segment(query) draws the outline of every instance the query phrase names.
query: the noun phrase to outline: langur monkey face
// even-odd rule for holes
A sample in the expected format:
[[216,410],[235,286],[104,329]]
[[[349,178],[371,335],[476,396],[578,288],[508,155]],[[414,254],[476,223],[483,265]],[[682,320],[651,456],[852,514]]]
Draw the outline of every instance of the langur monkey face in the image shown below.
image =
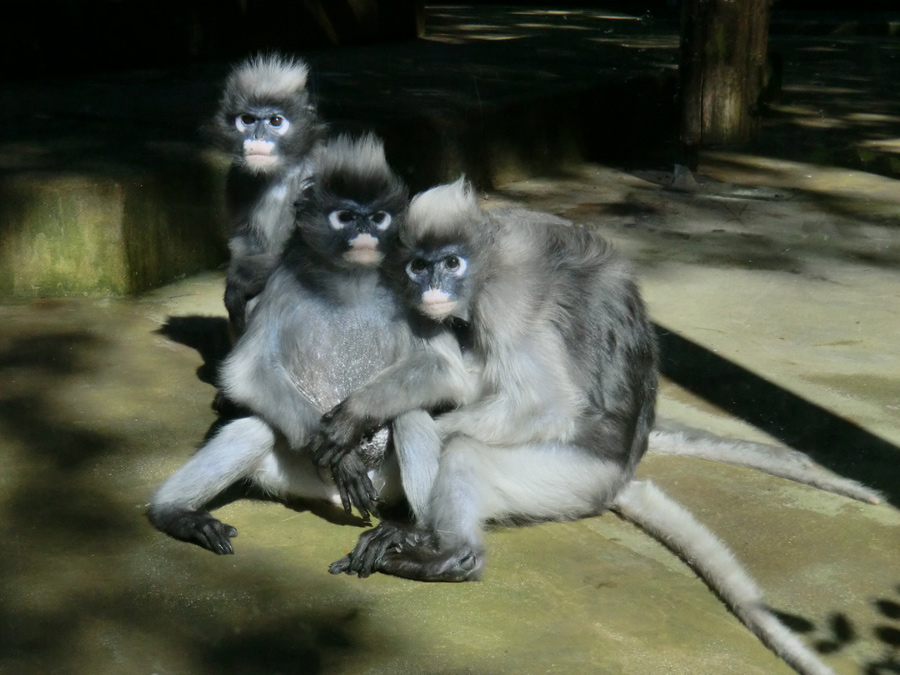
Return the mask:
[[425,252],[421,251],[406,265],[406,272],[418,296],[414,304],[421,313],[436,321],[442,321],[452,316],[467,319],[468,260],[457,247],[450,246],[434,251]]
[[266,173],[276,170],[281,161],[281,154],[279,150],[279,141],[290,132],[291,123],[287,116],[278,108],[251,108],[235,116],[234,122],[235,128],[242,139],[242,158],[245,167],[254,173]]
[[310,247],[328,258],[341,261],[352,266],[375,267],[381,264],[385,257],[385,251],[394,238],[400,217],[378,204],[360,204],[350,199],[341,199],[324,209],[323,218],[316,219],[316,223],[304,223],[303,217],[298,221],[304,232],[304,238]]

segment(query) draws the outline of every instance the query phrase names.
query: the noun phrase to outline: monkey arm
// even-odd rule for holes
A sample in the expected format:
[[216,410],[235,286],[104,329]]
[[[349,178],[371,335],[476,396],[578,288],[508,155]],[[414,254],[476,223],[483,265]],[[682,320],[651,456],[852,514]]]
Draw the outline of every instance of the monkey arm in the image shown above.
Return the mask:
[[277,262],[277,256],[265,253],[233,258],[229,265],[226,277],[226,285],[224,301],[231,323],[238,335],[244,330],[246,319],[246,306],[249,300],[260,294],[264,288],[269,277]]
[[322,418],[322,427],[308,446],[314,460],[321,466],[330,466],[354,447],[365,432],[410,411],[419,409],[430,410],[441,407],[461,405],[474,398],[480,379],[469,370],[454,336],[442,332],[405,358],[382,371],[372,380],[352,393]]
[[264,316],[263,320],[251,322],[247,332],[243,335],[225,361],[220,374],[224,391],[231,400],[250,409],[285,436],[292,448],[298,449],[306,445],[312,432],[318,428],[321,412],[296,385],[288,369],[279,357],[277,341],[266,328],[269,323]]
[[486,353],[483,376],[487,393],[474,402],[441,415],[437,426],[444,437],[462,433],[489,445],[505,445],[570,440],[575,432],[578,419],[585,407],[584,395],[564,365],[569,362],[559,341],[551,333],[534,330],[530,336],[521,335],[516,339],[495,339],[481,342],[493,345]]

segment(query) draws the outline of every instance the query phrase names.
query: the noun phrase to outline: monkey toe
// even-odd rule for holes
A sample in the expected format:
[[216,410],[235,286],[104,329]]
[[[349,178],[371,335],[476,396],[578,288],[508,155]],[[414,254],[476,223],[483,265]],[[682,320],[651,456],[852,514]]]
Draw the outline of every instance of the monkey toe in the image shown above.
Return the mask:
[[234,527],[213,519],[213,521],[204,524],[198,533],[198,544],[218,555],[234,555],[234,550],[230,539],[236,537],[238,533]]
[[351,559],[349,555],[341,559],[332,563],[329,567],[329,573],[335,575],[344,573],[351,574]]
[[219,555],[233,554],[234,551],[230,540],[238,535],[236,528],[221,522],[205,511],[197,511],[177,509],[151,508],[148,517],[153,525],[166,534],[176,539],[197,545]]

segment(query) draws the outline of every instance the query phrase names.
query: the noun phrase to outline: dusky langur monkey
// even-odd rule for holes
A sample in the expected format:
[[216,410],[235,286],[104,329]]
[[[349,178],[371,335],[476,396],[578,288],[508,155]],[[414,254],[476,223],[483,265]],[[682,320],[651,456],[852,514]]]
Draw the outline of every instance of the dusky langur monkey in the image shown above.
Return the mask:
[[[726,438],[667,419],[657,417],[649,438],[648,453],[692,458],[718,462],[755,470],[871,504],[880,504],[883,498],[879,492],[854,480],[837,475],[816,462],[804,453],[790,448],[732,438]],[[496,213],[505,219],[538,221],[547,224],[576,225],[573,221],[552,214],[537,212],[522,208],[501,207]]]
[[[394,242],[407,205],[407,189],[388,167],[381,142],[369,135],[356,141],[342,136],[329,143],[298,213],[296,229],[250,313],[246,329],[222,366],[222,379],[227,397],[255,414],[229,422],[156,491],[149,509],[148,518],[162,532],[220,554],[234,553],[231,541],[238,531],[213,517],[208,508],[227,490],[242,480],[274,498],[300,497],[359,506],[364,519],[369,514],[364,509],[379,497],[366,476],[364,495],[337,489],[332,479],[314,466],[304,447],[320,425],[321,415],[398,359],[414,359],[417,351],[427,349],[431,365],[435,354],[446,354],[446,368],[428,371],[439,397],[425,406],[441,405],[446,390],[453,397],[467,382],[456,338],[444,327],[416,314],[386,285],[378,266]],[[422,517],[434,477],[440,445],[431,415],[420,409],[391,416],[392,453],[385,456],[389,430],[381,428],[331,468],[333,473],[370,471],[383,499],[391,500],[401,487],[415,516]],[[396,455],[401,456],[413,448],[417,461],[404,461],[403,475],[398,475]]]
[[319,119],[307,88],[308,66],[301,60],[277,54],[261,55],[244,60],[234,68],[227,79],[212,130],[221,147],[233,157],[226,184],[226,205],[232,228],[228,241],[231,257],[226,278],[225,302],[234,336],[240,335],[246,322],[246,304],[261,292],[294,226],[294,204],[313,172],[314,150],[321,144],[325,129]]
[[[657,357],[653,331],[631,271],[602,238],[587,229],[481,211],[468,185],[461,181],[425,192],[414,199],[401,235],[411,303],[436,322],[464,322],[468,327],[469,356],[480,379],[479,397],[437,417],[443,445],[430,500],[417,527],[386,522],[363,534],[355,550],[331,566],[331,572],[367,575],[374,571],[425,581],[461,581],[479,579],[484,566],[483,526],[489,522],[520,522],[577,519],[613,510],[639,526],[683,557],[760,639],[800,673],[823,675],[831,671],[767,609],[756,586],[723,543],[651,483],[634,479],[635,468],[647,448],[657,397]],[[419,407],[415,383],[397,371],[380,375],[329,413],[314,445],[317,452],[335,452],[340,442],[381,419],[363,409],[367,399],[377,411],[382,400],[405,400],[409,408]]]

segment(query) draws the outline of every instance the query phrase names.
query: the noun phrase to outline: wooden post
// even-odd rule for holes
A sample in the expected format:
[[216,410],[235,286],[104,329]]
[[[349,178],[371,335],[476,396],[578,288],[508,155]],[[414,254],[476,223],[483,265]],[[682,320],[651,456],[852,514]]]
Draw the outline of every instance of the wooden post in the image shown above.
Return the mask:
[[685,0],[683,7],[681,39],[680,80],[681,140],[689,167],[696,169],[696,154],[699,148],[712,145],[731,145],[745,143],[753,137],[759,128],[758,104],[764,81],[768,36],[770,0]]

